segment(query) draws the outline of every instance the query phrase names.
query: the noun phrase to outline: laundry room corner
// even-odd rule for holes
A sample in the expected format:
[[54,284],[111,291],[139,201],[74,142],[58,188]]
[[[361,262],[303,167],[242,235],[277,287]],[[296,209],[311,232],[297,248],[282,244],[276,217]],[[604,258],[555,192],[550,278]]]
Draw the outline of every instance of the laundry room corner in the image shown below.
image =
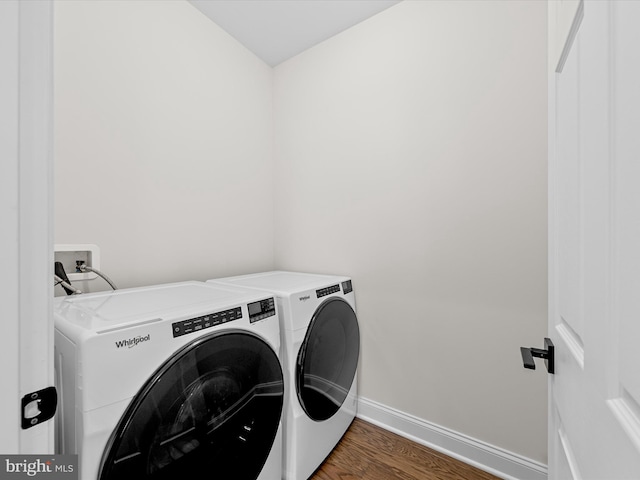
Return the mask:
[[[523,371],[518,348],[544,336],[547,330],[547,7],[544,1],[403,1],[272,68],[187,1],[100,2],[60,0],[54,2],[54,78],[55,244],[97,244],[101,254],[101,269],[122,288],[211,279],[279,270],[349,277],[355,289],[348,294],[358,312],[360,353],[356,386],[367,419],[405,435],[430,430],[485,449],[476,459],[455,451],[461,460],[507,475],[502,466],[483,463],[491,454],[533,470],[530,480],[544,477],[547,459],[547,375]],[[77,284],[85,293],[110,289],[100,278]],[[428,434],[413,438],[429,444]]]

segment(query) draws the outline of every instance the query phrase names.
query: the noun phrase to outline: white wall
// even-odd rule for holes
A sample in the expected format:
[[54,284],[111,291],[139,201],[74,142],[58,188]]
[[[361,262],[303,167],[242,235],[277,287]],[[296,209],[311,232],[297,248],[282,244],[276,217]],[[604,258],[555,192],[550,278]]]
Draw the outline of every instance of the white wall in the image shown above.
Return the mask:
[[523,370],[518,347],[541,345],[546,329],[546,1],[503,2],[405,1],[274,68],[276,191],[276,264],[279,268],[352,275],[363,337],[359,391],[364,397],[528,457],[546,463],[546,375],[542,366],[535,373]]
[[[95,2],[55,1],[55,163],[56,172],[55,243],[96,243],[101,249],[101,268],[120,287],[211,277],[273,268],[272,91],[272,70],[187,2],[181,1]],[[80,287],[92,291],[110,288],[98,278]]]

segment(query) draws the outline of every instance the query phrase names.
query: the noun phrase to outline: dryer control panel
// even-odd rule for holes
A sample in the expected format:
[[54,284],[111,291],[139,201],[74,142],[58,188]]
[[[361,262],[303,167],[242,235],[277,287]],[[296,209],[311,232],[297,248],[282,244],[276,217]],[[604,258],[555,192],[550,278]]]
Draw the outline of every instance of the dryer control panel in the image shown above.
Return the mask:
[[316,290],[317,299],[334,293],[340,292],[340,286],[336,284],[331,286]]
[[225,311],[217,312],[194,318],[172,323],[173,335],[174,338],[194,332],[213,327],[224,323],[242,318],[242,314],[241,307],[237,307]]
[[258,302],[248,303],[248,308],[250,323],[254,323],[255,322],[271,316],[275,316],[275,305],[274,298],[269,298]]

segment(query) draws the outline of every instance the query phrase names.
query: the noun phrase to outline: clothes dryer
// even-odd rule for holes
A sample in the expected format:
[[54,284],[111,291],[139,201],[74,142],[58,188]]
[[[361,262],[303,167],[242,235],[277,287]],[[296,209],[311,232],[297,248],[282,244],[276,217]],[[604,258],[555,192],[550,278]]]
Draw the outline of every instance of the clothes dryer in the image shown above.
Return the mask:
[[275,295],[281,316],[282,353],[285,383],[283,479],[291,480],[303,480],[311,476],[338,443],[357,413],[357,367],[359,355],[360,339],[352,280],[348,277],[277,271],[212,280],[208,282],[254,289]]
[[58,453],[79,453],[80,480],[177,479],[223,479],[272,480],[281,478],[282,439],[281,418],[284,396],[283,378],[280,357],[279,313],[273,295],[200,282],[184,282],[172,284],[58,298],[54,302],[56,373],[60,402],[57,424],[56,446]]

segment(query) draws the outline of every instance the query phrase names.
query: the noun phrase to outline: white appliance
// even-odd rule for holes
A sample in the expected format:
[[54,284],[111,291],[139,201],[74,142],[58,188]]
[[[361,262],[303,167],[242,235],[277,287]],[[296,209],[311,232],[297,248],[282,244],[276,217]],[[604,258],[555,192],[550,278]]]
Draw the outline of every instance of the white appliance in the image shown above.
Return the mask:
[[339,441],[355,417],[357,410],[357,368],[360,340],[352,281],[347,277],[276,271],[249,275],[210,280],[215,283],[255,289],[275,295],[281,316],[282,354],[285,382],[283,478],[290,480],[305,480],[316,470]]
[[60,396],[56,441],[58,453],[79,454],[80,480],[175,479],[223,478],[272,480],[281,478],[282,446],[281,416],[284,398],[284,388],[280,356],[279,312],[273,295],[200,282],[183,282],[172,284],[56,298],[54,305],[56,379]]

